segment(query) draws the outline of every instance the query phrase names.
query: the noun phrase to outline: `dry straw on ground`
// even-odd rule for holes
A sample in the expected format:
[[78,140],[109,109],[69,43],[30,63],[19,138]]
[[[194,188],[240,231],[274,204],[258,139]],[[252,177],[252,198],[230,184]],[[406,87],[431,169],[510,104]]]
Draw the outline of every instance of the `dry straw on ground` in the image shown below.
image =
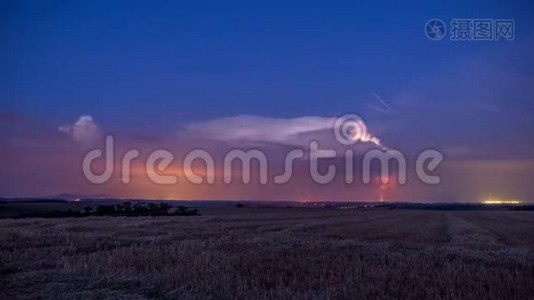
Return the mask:
[[534,296],[534,212],[373,211],[354,211],[244,208],[203,211],[202,217],[91,217],[79,219],[0,219],[0,299],[33,298],[63,299],[108,298],[138,299],[153,298],[212,299],[318,299],[389,298],[476,299],[507,298],[526,299]]

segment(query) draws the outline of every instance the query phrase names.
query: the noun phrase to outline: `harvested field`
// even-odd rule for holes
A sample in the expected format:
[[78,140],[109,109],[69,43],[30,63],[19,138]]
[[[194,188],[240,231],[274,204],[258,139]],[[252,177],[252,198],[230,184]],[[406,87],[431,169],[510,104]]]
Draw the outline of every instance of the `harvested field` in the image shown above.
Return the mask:
[[139,299],[156,298],[206,299],[237,299],[394,298],[473,299],[531,298],[534,293],[534,212],[391,210],[347,211],[319,209],[214,208],[204,210],[200,217],[99,217],[52,219],[0,219],[0,299],[43,299],[110,298]]

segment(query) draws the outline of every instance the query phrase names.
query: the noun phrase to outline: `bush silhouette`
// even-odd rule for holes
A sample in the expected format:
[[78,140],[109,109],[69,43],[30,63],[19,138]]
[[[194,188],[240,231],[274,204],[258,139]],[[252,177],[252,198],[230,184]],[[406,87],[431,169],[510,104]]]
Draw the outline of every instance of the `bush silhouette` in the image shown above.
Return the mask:
[[37,213],[21,215],[18,217],[42,217],[49,218],[72,217],[103,216],[127,216],[131,217],[142,216],[190,216],[199,215],[198,209],[190,209],[184,206],[177,206],[177,207],[165,202],[155,203],[151,202],[146,204],[140,203],[133,204],[128,201],[128,202],[106,205],[102,204],[95,207],[88,206],[79,211],[68,210],[48,212],[46,213]]

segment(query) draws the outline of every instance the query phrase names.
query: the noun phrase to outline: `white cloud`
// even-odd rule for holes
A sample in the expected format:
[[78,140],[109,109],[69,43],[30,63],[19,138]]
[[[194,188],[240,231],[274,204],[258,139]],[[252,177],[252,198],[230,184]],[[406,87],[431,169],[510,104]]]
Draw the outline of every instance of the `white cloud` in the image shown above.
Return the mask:
[[98,141],[98,140],[102,138],[102,132],[96,124],[91,116],[87,115],[82,115],[74,124],[70,125],[64,125],[59,127],[59,131],[68,135],[75,141],[81,144],[86,145],[91,145]]
[[205,139],[223,141],[238,141],[268,143],[272,143],[290,145],[308,145],[311,140],[320,140],[329,139],[333,141],[334,133],[334,126],[336,118],[331,117],[309,116],[294,118],[272,118],[250,115],[238,115],[240,116],[222,118],[199,122],[195,122],[184,126],[185,132],[188,136]]
[[200,122],[196,122],[186,125],[185,129],[188,134],[198,137],[207,139],[227,141],[254,141],[259,142],[290,143],[298,138],[299,134],[307,133],[333,128],[334,118],[314,117],[286,118],[271,118],[249,115],[240,115],[240,116],[221,118]]

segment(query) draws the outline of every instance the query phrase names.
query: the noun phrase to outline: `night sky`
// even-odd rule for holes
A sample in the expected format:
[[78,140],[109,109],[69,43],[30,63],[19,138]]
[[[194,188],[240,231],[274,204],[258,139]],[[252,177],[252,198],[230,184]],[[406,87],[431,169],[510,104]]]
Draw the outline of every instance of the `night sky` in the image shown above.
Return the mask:
[[[530,1],[410,1],[338,1],[310,2],[267,1],[263,3],[218,1],[12,1],[0,2],[0,196],[52,196],[61,194],[114,197],[196,199],[343,200],[371,200],[478,201],[488,198],[534,201],[534,117],[534,4]],[[225,150],[258,148],[268,153],[270,167],[280,171],[284,154],[293,147],[305,147],[310,139],[323,141],[322,148],[337,147],[321,124],[346,113],[358,114],[365,120],[368,130],[389,149],[397,149],[408,157],[408,168],[412,170],[416,155],[426,149],[437,149],[446,157],[436,173],[442,176],[441,184],[427,187],[411,175],[406,185],[348,185],[340,181],[327,185],[313,184],[305,174],[306,158],[297,162],[297,177],[286,185],[233,184],[193,185],[179,178],[179,184],[162,186],[151,183],[141,169],[150,150],[164,148],[176,154],[175,163],[166,171],[183,177],[179,169],[185,152],[198,148],[207,149],[219,162]],[[120,172],[115,172],[111,181],[99,186],[87,182],[81,172],[82,157],[89,149],[102,148],[105,134],[114,134],[119,154],[134,147],[142,153],[130,185],[120,184]],[[514,19],[515,37],[510,41],[450,41],[450,22],[455,18],[480,19]],[[442,40],[430,40],[425,34],[425,25],[429,19],[442,19],[449,29]],[[354,148],[371,148],[362,142]]]

